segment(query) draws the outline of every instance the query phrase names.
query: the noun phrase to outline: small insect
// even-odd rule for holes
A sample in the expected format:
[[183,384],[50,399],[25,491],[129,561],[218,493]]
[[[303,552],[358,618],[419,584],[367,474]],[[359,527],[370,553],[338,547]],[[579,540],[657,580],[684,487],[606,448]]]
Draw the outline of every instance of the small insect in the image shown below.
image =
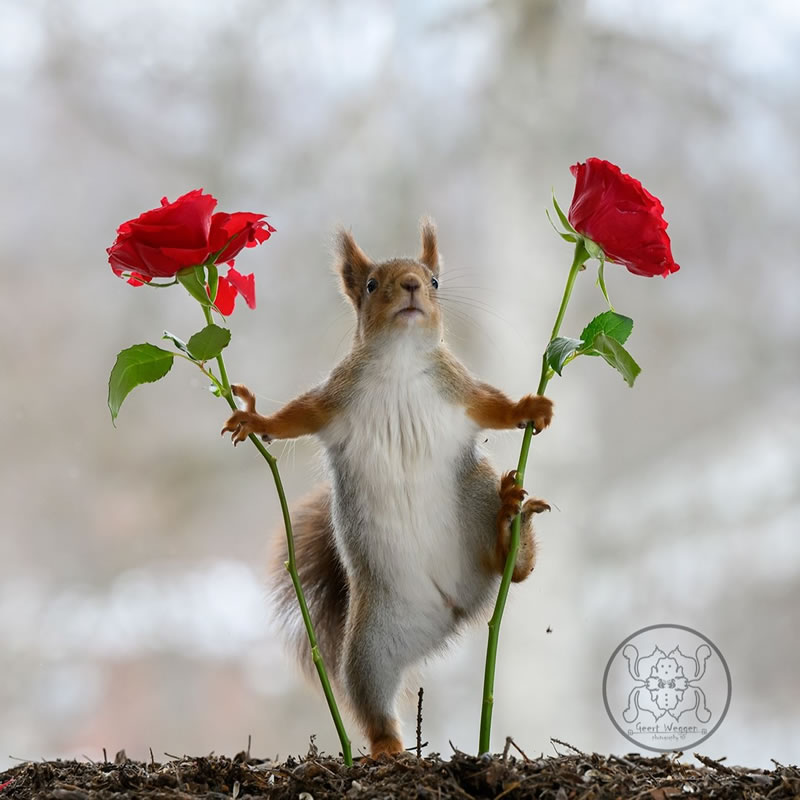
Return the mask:
[[549,624],[546,629],[546,633],[548,634],[552,633],[552,628]]

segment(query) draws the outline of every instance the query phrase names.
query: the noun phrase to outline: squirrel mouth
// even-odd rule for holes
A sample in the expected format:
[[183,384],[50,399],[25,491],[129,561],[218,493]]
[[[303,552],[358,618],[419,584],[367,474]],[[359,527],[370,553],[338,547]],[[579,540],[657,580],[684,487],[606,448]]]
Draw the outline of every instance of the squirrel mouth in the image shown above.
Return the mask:
[[415,306],[409,306],[402,308],[397,312],[395,316],[412,317],[417,314],[424,316],[424,312],[419,308]]

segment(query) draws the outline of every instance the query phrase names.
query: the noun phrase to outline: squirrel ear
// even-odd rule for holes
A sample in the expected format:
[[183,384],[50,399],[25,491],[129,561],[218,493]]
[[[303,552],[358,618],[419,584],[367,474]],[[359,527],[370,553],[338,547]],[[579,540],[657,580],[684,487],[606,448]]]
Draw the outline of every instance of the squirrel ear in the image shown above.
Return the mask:
[[429,268],[434,274],[438,275],[439,269],[439,257],[435,225],[430,218],[425,218],[422,222],[421,232],[422,244],[422,251],[419,260]]
[[365,287],[367,276],[373,265],[369,259],[355,241],[351,233],[342,229],[338,232],[337,241],[337,268],[342,279],[344,293],[352,301],[356,308],[360,307]]

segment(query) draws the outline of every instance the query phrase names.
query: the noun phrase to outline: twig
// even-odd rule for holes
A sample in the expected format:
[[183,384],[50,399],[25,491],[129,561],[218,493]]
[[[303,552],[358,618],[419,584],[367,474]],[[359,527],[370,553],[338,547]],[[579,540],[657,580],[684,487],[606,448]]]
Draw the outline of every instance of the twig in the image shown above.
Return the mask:
[[251,756],[250,757],[251,749],[251,738],[252,738],[251,734],[248,734],[248,742],[246,754],[247,761],[249,761]]
[[152,747],[149,747],[149,749],[151,760],[151,768],[156,769]]
[[586,755],[583,751],[576,747],[568,743],[553,737],[551,737],[550,740],[551,742],[562,746],[567,748],[571,750],[575,753],[579,755]]
[[423,697],[424,692],[423,687],[420,687],[418,693],[417,723],[416,732],[416,754],[419,760],[422,756],[422,725],[423,719],[422,715]]
[[502,755],[502,760],[504,764],[507,762],[508,755],[512,740],[510,736],[507,736],[506,739],[505,744]]
[[448,740],[448,742],[450,746],[454,753],[465,756],[468,755],[463,751],[462,751],[455,747],[455,746],[452,742],[452,740]]
[[523,751],[511,737],[507,737],[507,741],[517,750],[526,762],[530,762],[531,761],[524,751]]
[[694,753],[694,757],[704,765],[707,767],[712,768],[724,774],[735,775],[735,771],[718,761],[698,753]]
[[104,765],[108,765],[107,752],[105,747],[102,748],[104,760]]

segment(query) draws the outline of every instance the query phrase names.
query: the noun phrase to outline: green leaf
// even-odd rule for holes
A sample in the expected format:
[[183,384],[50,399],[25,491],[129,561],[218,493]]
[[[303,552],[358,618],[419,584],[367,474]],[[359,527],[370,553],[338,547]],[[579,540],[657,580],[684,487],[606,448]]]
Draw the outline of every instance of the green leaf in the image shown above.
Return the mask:
[[108,405],[114,422],[125,398],[138,385],[159,380],[169,372],[173,364],[174,354],[148,343],[133,346],[119,353],[109,379]]
[[566,362],[583,344],[582,340],[566,337],[557,337],[548,344],[545,355],[548,364],[557,374],[561,375],[564,366]]
[[218,269],[216,265],[212,263],[209,263],[206,268],[208,273],[208,283],[210,299],[215,302],[217,296],[219,276],[218,273]]
[[205,306],[211,306],[212,303],[206,291],[205,284],[205,274],[203,266],[197,267],[189,267],[182,270],[177,273],[178,280],[196,300]]
[[605,253],[599,245],[591,239],[584,237],[584,245],[588,253],[590,258],[596,258],[599,260],[605,260]]
[[545,210],[546,215],[551,225],[557,234],[565,241],[573,243],[577,242],[577,238],[574,235],[560,231],[558,229],[555,225],[550,215],[548,210]]
[[604,278],[605,256],[603,255],[600,259],[599,263],[597,284],[598,283],[605,299],[611,311],[614,311],[614,307],[610,300],[607,290]]
[[217,357],[229,343],[231,338],[231,331],[214,324],[210,324],[191,337],[187,344],[190,355],[198,361],[205,361]]
[[633,327],[633,319],[612,311],[607,311],[595,317],[585,328],[580,337],[586,349],[590,348],[598,334],[602,333],[622,344],[628,339]]
[[595,352],[586,352],[590,355],[600,355],[606,362],[619,371],[626,382],[632,387],[636,378],[641,371],[639,366],[619,341],[604,333],[597,333],[590,347]]
[[563,212],[560,207],[553,191],[552,198],[553,204],[557,214],[561,222],[564,226],[567,231],[573,233],[577,233],[569,221],[567,217]]
[[181,339],[168,331],[164,331],[161,339],[172,341],[176,348],[191,358],[191,354],[185,342]]

